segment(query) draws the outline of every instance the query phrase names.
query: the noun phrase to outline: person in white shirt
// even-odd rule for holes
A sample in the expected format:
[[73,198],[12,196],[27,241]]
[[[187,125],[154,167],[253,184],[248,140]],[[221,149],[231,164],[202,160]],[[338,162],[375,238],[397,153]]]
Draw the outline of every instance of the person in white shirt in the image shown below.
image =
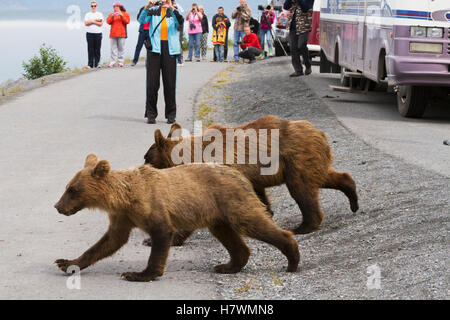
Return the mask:
[[101,55],[102,31],[102,27],[104,19],[103,14],[97,11],[98,3],[92,0],[91,5],[91,12],[86,13],[84,22],[86,27],[86,36],[88,47],[88,68],[96,68],[99,66]]

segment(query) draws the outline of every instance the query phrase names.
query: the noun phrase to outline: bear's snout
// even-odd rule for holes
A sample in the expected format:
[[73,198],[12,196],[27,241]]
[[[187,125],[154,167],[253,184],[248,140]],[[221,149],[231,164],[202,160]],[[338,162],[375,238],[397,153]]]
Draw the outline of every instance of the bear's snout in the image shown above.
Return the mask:
[[59,212],[57,213],[63,214],[63,211],[60,206],[59,203],[56,203],[54,206],[54,208]]

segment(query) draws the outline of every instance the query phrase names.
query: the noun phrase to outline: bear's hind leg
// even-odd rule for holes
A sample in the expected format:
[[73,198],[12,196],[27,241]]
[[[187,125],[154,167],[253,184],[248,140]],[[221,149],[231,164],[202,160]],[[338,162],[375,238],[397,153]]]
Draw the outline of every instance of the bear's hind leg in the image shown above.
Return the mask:
[[264,219],[258,218],[258,221],[248,221],[244,227],[245,233],[250,237],[267,243],[272,245],[279,249],[288,259],[288,263],[287,272],[296,272],[297,270],[300,259],[300,255],[297,242],[290,231],[286,231],[277,226],[271,219],[264,217]]
[[235,231],[230,227],[224,224],[219,224],[221,225],[210,226],[209,229],[213,236],[217,238],[225,247],[230,255],[230,261],[226,264],[218,265],[214,267],[215,272],[225,274],[231,274],[239,272],[247,263],[250,255],[250,249],[245,243],[242,237]]
[[302,179],[298,179],[296,182],[288,181],[287,180],[286,184],[291,195],[297,203],[301,211],[303,218],[302,224],[298,227],[291,231],[295,234],[305,234],[310,233],[319,229],[321,224],[323,220],[323,214],[320,208],[318,193],[319,193],[318,188],[307,185]]
[[338,190],[344,193],[349,199],[350,205],[352,212],[357,212],[359,208],[358,201],[358,196],[356,190],[356,184],[350,174],[346,173],[342,173],[338,172],[331,168],[328,173],[327,180],[321,188],[333,189]]

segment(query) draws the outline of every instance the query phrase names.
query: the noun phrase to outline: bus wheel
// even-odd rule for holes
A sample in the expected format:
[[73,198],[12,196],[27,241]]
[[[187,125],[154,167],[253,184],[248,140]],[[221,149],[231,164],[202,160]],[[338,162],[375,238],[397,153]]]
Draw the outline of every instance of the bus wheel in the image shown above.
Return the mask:
[[416,86],[400,85],[397,94],[397,98],[398,110],[400,114],[404,117],[413,118],[422,118],[426,108],[427,104],[427,88],[425,87]]
[[[275,56],[283,56],[285,55],[285,51],[283,50],[282,45],[279,41],[275,41],[274,45],[275,51]],[[289,54],[287,49],[287,45],[284,45],[284,47],[287,53]]]

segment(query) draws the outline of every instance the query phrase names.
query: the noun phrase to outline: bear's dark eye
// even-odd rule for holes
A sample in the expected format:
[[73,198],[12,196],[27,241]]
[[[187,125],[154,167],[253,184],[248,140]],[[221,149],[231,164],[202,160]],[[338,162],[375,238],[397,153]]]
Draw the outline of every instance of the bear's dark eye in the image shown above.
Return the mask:
[[67,191],[69,193],[67,194],[73,195],[77,192],[76,191],[74,187],[69,187]]

